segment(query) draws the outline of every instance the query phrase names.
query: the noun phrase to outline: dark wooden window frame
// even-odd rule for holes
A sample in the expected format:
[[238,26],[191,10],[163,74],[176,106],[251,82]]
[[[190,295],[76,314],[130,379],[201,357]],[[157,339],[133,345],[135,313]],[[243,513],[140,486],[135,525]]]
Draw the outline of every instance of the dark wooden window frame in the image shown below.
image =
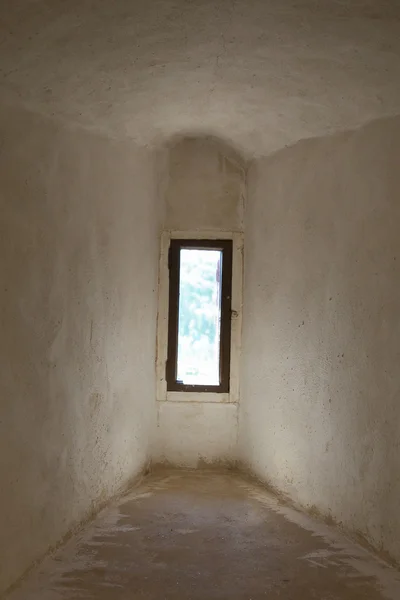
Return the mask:
[[[168,257],[169,281],[168,339],[168,346],[166,370],[167,391],[196,392],[228,393],[230,385],[231,332],[232,276],[233,240],[171,239]],[[220,385],[216,386],[210,385],[190,385],[177,381],[178,320],[179,316],[179,291],[180,269],[180,250],[187,248],[222,250],[221,316],[220,347]]]

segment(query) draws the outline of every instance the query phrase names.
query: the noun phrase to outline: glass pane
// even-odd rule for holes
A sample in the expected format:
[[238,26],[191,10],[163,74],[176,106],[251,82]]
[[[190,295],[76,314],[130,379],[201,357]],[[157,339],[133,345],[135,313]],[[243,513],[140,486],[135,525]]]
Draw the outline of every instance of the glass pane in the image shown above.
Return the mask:
[[221,297],[222,251],[210,249],[181,248],[180,253],[179,310],[178,335],[177,381],[190,385],[220,385],[220,343]]

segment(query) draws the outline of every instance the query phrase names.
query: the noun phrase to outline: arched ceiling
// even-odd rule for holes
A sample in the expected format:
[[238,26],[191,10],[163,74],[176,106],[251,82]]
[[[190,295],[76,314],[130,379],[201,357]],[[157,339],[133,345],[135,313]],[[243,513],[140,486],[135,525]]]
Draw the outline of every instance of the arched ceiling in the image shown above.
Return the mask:
[[302,138],[355,127],[376,118],[400,113],[400,2],[393,0],[193,0],[14,0],[0,5],[0,97],[4,102],[19,103],[30,109],[104,132],[113,137],[129,136],[142,145],[184,131],[206,132],[228,139],[249,154],[263,155]]

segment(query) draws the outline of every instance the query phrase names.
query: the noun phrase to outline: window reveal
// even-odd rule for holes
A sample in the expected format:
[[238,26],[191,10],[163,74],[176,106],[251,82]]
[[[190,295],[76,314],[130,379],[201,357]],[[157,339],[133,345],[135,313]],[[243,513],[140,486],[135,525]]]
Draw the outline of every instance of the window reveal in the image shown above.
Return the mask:
[[232,240],[171,240],[169,252],[169,297],[168,350],[166,370],[167,387],[168,391],[188,391],[229,393],[231,322],[232,258]]

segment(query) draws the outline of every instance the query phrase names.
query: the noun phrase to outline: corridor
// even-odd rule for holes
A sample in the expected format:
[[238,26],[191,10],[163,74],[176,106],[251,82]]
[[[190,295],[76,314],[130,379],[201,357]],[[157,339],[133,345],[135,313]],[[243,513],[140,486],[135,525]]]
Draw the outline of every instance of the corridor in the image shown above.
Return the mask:
[[237,599],[244,600],[268,599],[303,600],[397,600],[400,596],[400,577],[398,573],[379,561],[365,550],[349,541],[335,530],[285,505],[252,480],[233,472],[199,471],[161,471],[154,473],[117,502],[103,512],[79,535],[46,561],[10,596],[10,600],[163,600]]
[[[0,600],[400,600],[400,0],[344,0],[16,0],[0,3],[0,532]],[[288,505],[307,509],[307,517]]]

